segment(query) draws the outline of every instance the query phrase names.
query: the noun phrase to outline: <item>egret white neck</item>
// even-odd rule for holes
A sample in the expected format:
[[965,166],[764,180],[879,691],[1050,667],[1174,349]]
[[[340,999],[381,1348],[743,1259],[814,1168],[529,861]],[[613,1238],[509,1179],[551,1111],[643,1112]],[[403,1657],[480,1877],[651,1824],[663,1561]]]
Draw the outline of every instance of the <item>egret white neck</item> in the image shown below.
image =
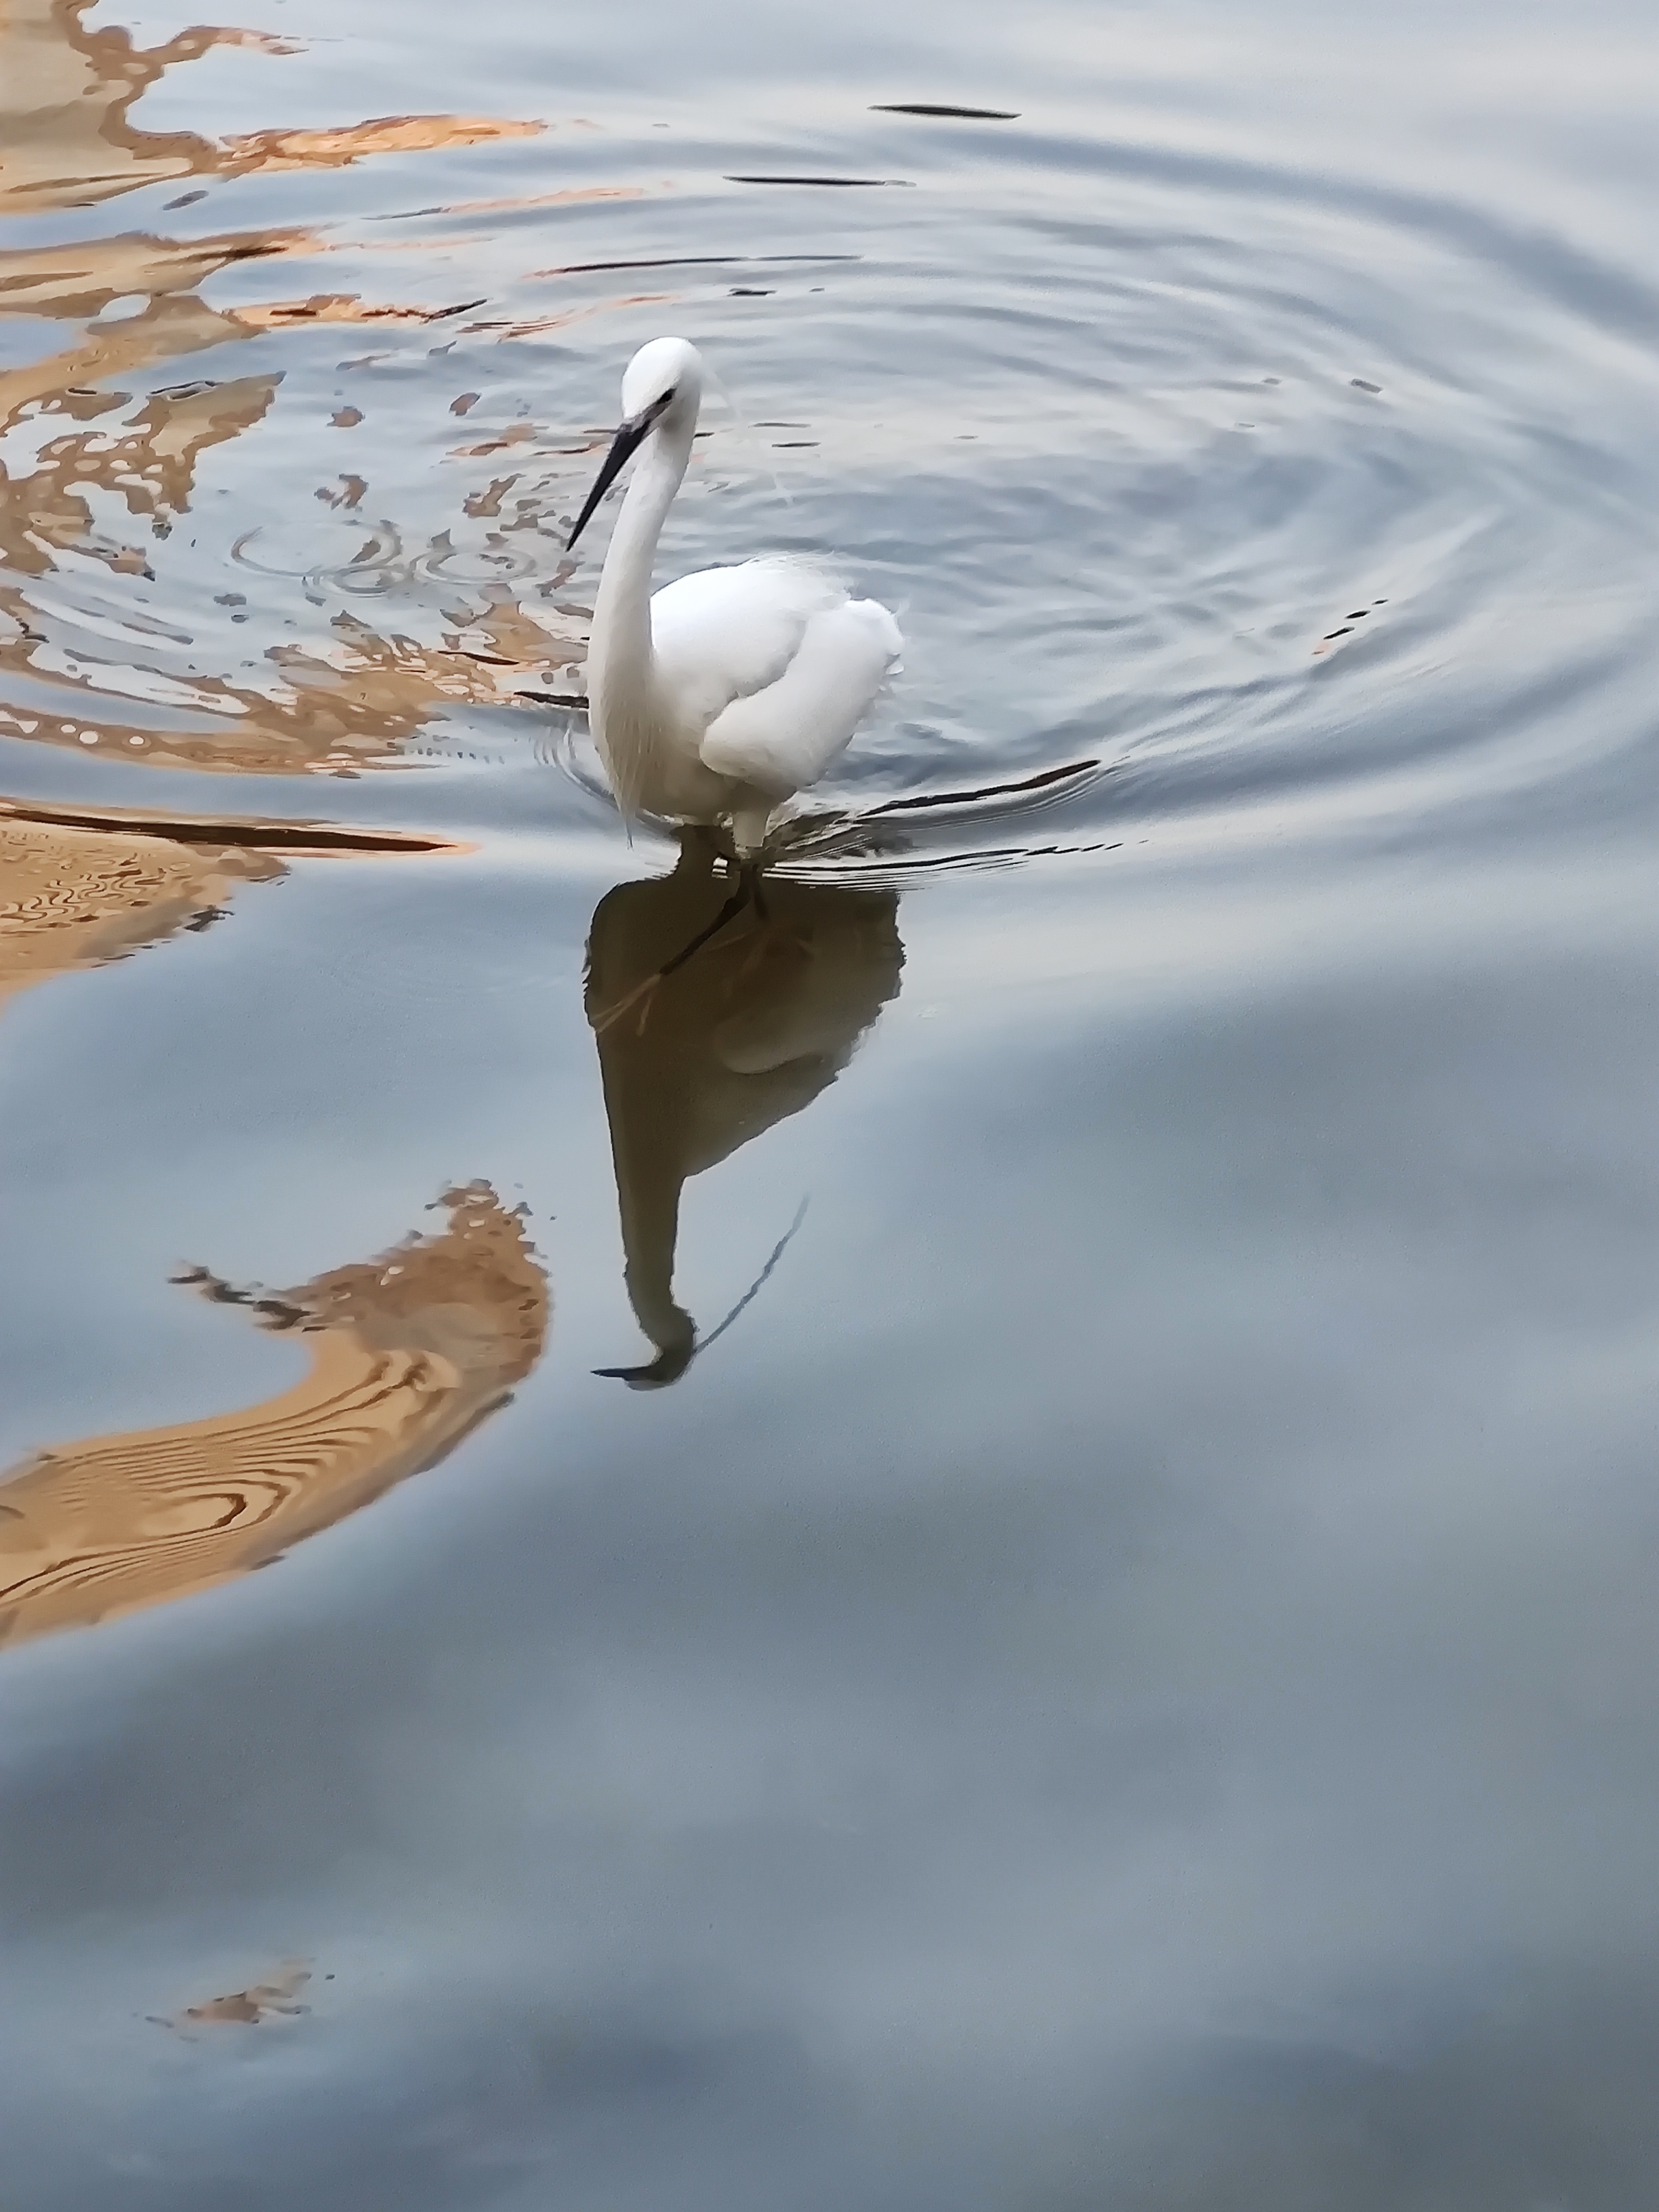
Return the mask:
[[689,465],[696,425],[695,416],[679,424],[665,419],[652,431],[629,482],[606,555],[596,600],[589,662],[596,664],[600,694],[608,700],[623,671],[648,681],[653,665],[649,608],[654,558],[662,528]]

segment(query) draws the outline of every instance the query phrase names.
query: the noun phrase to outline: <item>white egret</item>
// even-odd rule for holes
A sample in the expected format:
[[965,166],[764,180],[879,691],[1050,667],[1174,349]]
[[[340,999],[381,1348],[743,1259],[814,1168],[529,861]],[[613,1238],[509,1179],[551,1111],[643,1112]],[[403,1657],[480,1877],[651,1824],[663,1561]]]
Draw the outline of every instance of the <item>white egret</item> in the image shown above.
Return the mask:
[[586,664],[590,728],[623,814],[645,811],[687,823],[729,823],[740,865],[739,888],[705,939],[757,894],[756,865],[777,807],[817,781],[849,744],[902,647],[895,617],[874,600],[854,600],[833,571],[811,558],[780,555],[690,574],[652,594],[652,568],[659,535],[691,456],[704,379],[701,356],[687,340],[664,337],[636,352],[622,380],[623,421],[568,542],[573,547],[603,497],[635,450],[644,447],[611,537],[598,592]]

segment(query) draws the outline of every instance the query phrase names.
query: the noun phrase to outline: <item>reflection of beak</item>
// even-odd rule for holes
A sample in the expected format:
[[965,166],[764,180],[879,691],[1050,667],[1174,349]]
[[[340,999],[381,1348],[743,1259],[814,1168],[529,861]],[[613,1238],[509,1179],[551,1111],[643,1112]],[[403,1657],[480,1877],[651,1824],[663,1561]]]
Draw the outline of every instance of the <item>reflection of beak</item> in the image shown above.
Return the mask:
[[683,1346],[673,1346],[662,1350],[654,1361],[639,1365],[592,1370],[597,1376],[623,1380],[635,1389],[659,1388],[678,1381],[689,1367],[697,1348],[692,1340]]
[[572,550],[591,517],[624,465],[653,428],[672,395],[665,395],[619,427],[586,501],[567,540],[567,550]]
[[657,1358],[642,1364],[602,1368],[592,1370],[597,1376],[624,1381],[632,1389],[649,1389],[663,1387],[678,1380],[687,1370],[700,1347],[695,1320],[669,1298],[663,1311],[641,1313],[638,1286],[629,1273],[629,1295],[647,1338],[655,1345]]

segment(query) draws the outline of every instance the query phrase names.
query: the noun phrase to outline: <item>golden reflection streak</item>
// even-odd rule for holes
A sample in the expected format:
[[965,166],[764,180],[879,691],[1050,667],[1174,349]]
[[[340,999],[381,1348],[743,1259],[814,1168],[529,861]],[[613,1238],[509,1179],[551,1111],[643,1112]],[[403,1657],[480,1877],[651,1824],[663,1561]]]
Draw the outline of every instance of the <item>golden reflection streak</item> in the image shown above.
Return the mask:
[[[328,251],[311,231],[270,228],[179,241],[143,233],[0,253],[0,312],[93,318],[118,299],[143,298],[142,312],[106,325],[94,322],[53,356],[0,372],[0,436],[30,415],[61,415],[65,425],[20,476],[0,467],[0,670],[28,679],[0,709],[0,732],[47,743],[123,747],[132,760],[262,773],[386,760],[447,701],[495,701],[504,680],[461,653],[381,637],[343,617],[325,654],[288,649],[252,683],[157,670],[162,697],[188,697],[188,714],[125,712],[82,666],[62,669],[63,611],[40,612],[15,579],[52,574],[69,554],[91,557],[117,574],[151,577],[149,549],[94,530],[89,491],[114,492],[155,538],[188,509],[200,454],[261,419],[280,380],[275,373],[153,393],[133,420],[106,432],[100,419],[131,405],[131,394],[99,388],[178,357],[270,331],[311,324],[428,324],[453,313],[326,292],[216,311],[198,295],[202,284],[232,263]],[[299,49],[258,32],[197,26],[147,49],[120,27],[88,27],[89,0],[0,0],[0,208],[17,212],[90,204],[164,179],[344,167],[371,155],[445,149],[541,134],[541,121],[453,115],[388,116],[333,128],[271,129],[215,141],[194,132],[145,132],[131,120],[132,105],[172,68],[228,46],[282,55]],[[453,617],[506,664],[497,630],[533,629],[514,611],[498,618],[487,601]],[[580,647],[540,632],[529,644],[528,672]],[[83,652],[67,655],[95,669],[111,659],[107,639]],[[157,628],[134,608],[121,629]]]
[[287,872],[285,858],[338,852],[421,854],[464,849],[434,839],[257,823],[122,819],[118,813],[94,817],[0,799],[0,1006],[30,986],[113,961],[186,930],[204,928],[222,916],[236,885],[276,879]]
[[152,133],[133,126],[129,109],[172,68],[222,46],[251,46],[280,55],[297,49],[258,33],[220,27],[192,27],[153,49],[136,47],[130,32],[119,27],[90,27],[83,21],[94,0],[0,0],[0,204],[9,201],[13,213],[67,206],[89,206],[123,192],[167,179],[216,171],[223,150],[192,131]]
[[192,26],[153,48],[137,47],[127,28],[86,25],[94,0],[0,0],[0,205],[15,213],[91,205],[132,189],[173,178],[239,176],[259,171],[338,168],[379,153],[419,151],[539,135],[546,126],[539,121],[443,115],[391,116],[334,128],[268,130],[216,141],[191,131],[155,133],[137,128],[129,114],[135,103],[173,68],[221,47],[244,47],[278,57],[302,51],[300,46],[262,33],[221,27]]
[[[102,748],[154,764],[255,774],[291,772],[324,766],[339,772],[395,758],[398,748],[449,703],[497,704],[553,665],[580,659],[580,635],[570,623],[563,638],[506,602],[465,611],[465,627],[447,631],[443,645],[430,647],[400,634],[384,637],[347,613],[333,617],[328,647],[281,646],[270,650],[268,689],[257,690],[201,675],[189,680],[204,707],[222,702],[222,732],[167,726],[161,709],[155,720],[119,718],[110,711],[114,702],[84,677],[43,676],[31,665],[37,618],[21,592],[0,581],[0,617],[10,613],[18,630],[9,640],[0,628],[0,678],[9,670],[27,675],[38,696],[27,706],[0,702],[0,733],[61,746],[78,745],[88,732]],[[488,657],[476,657],[473,646],[489,648]]]
[[[201,453],[261,419],[275,395],[278,377],[269,374],[155,394],[130,422],[95,440],[77,433],[50,440],[39,450],[40,465],[27,476],[12,479],[0,472],[0,557],[16,575],[40,575],[55,568],[54,552],[71,550],[101,560],[118,573],[149,574],[148,560],[141,547],[117,544],[94,534],[87,493],[95,487],[118,494],[131,516],[148,520],[155,534],[164,535],[174,518],[186,508]],[[0,586],[0,602],[27,630],[22,595]]]
[[344,167],[368,155],[441,149],[542,135],[547,126],[541,121],[433,114],[381,117],[349,126],[322,129],[275,129],[230,137],[224,142],[227,174]]
[[649,1365],[617,1371],[635,1386],[670,1383],[686,1370],[696,1347],[696,1325],[672,1295],[683,1185],[811,1103],[847,1067],[862,1036],[899,992],[903,960],[896,891],[768,878],[764,921],[748,915],[660,982],[636,1013],[606,1018],[713,919],[729,888],[714,878],[713,839],[696,830],[684,832],[678,865],[669,877],[617,885],[599,902],[589,934],[585,1005],[596,1035],[619,1207],[628,1295],[639,1325],[658,1353]]
[[245,1306],[265,1330],[301,1339],[311,1359],[309,1373],[292,1388],[255,1406],[195,1421],[50,1446],[0,1478],[0,1644],[107,1619],[223,1583],[261,1566],[438,1462],[505,1402],[541,1356],[551,1310],[548,1279],[516,1211],[507,1210],[486,1182],[446,1192],[447,1226],[280,1293],[234,1289],[199,1267],[176,1277],[215,1301]]
[[[42,444],[29,473],[0,477],[0,672],[27,678],[30,695],[0,702],[0,732],[63,745],[95,741],[152,763],[265,773],[325,765],[343,769],[389,757],[446,703],[495,703],[527,674],[580,655],[580,617],[533,622],[508,600],[465,607],[441,648],[379,635],[349,614],[336,617],[327,651],[278,646],[258,680],[241,684],[204,673],[172,683],[192,702],[192,713],[169,727],[167,712],[123,715],[92,673],[38,666],[45,620],[16,579],[50,574],[65,550],[96,558],[115,573],[150,574],[145,546],[96,532],[88,494],[96,488],[117,495],[152,538],[164,535],[188,508],[203,454],[258,422],[270,406],[280,377],[271,372],[155,392],[131,419],[106,431],[97,419],[130,404],[129,395],[88,387],[181,352],[250,337],[258,328],[308,318],[333,320],[432,319],[433,310],[365,308],[338,295],[222,313],[159,289],[173,277],[191,282],[234,260],[307,250],[305,233],[230,234],[170,261],[161,240],[116,241],[143,253],[146,280],[159,288],[143,314],[88,334],[80,348],[0,376],[0,434],[33,406],[75,425]],[[57,271],[62,284],[122,288],[125,272],[87,257]],[[82,656],[94,672],[111,650],[101,634]],[[33,267],[21,273],[39,290],[48,279]],[[143,623],[137,610],[122,627],[136,634]],[[52,625],[57,643],[68,633],[61,613]],[[483,660],[468,656],[469,641],[485,649]],[[101,289],[79,299],[115,296]]]
[[313,1980],[313,1971],[303,1959],[287,1960],[266,1980],[185,2008],[180,2015],[161,2023],[182,2031],[192,2026],[228,2024],[256,2026],[269,2016],[301,2016],[310,2010],[301,1994]]
[[[143,312],[105,326],[94,322],[71,348],[0,375],[0,434],[31,413],[65,416],[64,434],[47,440],[27,472],[0,480],[0,669],[29,680],[0,710],[0,732],[58,744],[117,746],[140,762],[267,773],[325,766],[338,772],[396,757],[407,739],[447,703],[489,703],[580,651],[580,615],[538,625],[489,586],[481,606],[462,605],[441,648],[377,635],[343,615],[326,648],[276,647],[251,682],[155,669],[161,696],[188,704],[186,715],[122,711],[94,672],[112,659],[107,641],[82,649],[73,611],[40,612],[11,577],[52,574],[67,554],[97,559],[114,573],[153,578],[148,548],[94,530],[89,492],[113,492],[155,538],[188,510],[199,455],[260,420],[280,379],[273,374],[154,393],[133,419],[106,432],[100,419],[131,404],[128,395],[96,387],[193,351],[297,324],[434,323],[454,310],[366,302],[355,295],[323,293],[214,311],[197,294],[208,277],[236,261],[327,251],[308,231],[271,229],[180,242],[143,234],[0,255],[0,300],[21,313],[96,315],[118,298],[143,297]],[[137,50],[126,31],[88,29],[82,0],[0,0],[0,113],[9,125],[0,188],[38,205],[98,198],[186,169],[203,175],[346,165],[370,154],[426,149],[538,133],[540,123],[452,116],[386,117],[338,129],[265,131],[215,143],[191,133],[145,134],[132,127],[127,109],[169,67],[228,43],[289,51],[257,33],[196,28],[153,49]],[[507,483],[462,504],[478,519],[497,519]],[[368,488],[356,477],[319,497],[355,507]],[[520,495],[507,531],[533,526],[537,502]],[[532,197],[524,204],[612,196],[606,187]],[[113,149],[126,157],[119,173],[98,168]],[[121,629],[152,628],[136,610]]]

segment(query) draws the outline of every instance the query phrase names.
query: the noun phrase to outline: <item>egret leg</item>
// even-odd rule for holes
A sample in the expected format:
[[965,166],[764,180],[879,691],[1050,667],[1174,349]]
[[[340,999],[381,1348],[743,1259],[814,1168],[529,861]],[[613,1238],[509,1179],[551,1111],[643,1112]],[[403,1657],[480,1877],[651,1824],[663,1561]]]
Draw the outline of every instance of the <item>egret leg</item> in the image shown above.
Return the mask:
[[713,919],[665,963],[594,1021],[596,1033],[603,1033],[631,1008],[646,1001],[641,1015],[641,1029],[649,1012],[649,1003],[658,987],[738,916],[752,902],[763,917],[764,912],[759,889],[759,871],[752,863],[739,863],[738,885]]

